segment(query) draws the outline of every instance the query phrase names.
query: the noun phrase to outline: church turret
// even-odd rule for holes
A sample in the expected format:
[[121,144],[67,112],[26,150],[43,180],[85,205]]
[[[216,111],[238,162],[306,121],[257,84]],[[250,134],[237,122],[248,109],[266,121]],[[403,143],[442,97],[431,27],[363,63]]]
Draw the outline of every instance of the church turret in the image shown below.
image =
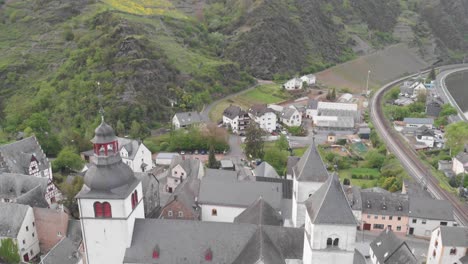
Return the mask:
[[127,165],[123,163],[119,153],[118,141],[113,128],[103,121],[96,129],[94,137],[91,141],[93,145],[94,157],[92,165],[85,174],[83,188],[77,196],[87,261],[88,264],[101,263],[122,263],[125,250],[131,243],[134,223],[136,218],[144,218],[144,209],[141,182],[135,177],[133,172]]

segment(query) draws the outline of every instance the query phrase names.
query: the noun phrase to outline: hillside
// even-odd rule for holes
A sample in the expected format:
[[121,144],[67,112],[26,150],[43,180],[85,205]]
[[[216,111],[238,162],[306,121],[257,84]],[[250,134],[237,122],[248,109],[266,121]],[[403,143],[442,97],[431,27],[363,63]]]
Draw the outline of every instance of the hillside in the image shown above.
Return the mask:
[[[468,0],[389,0],[375,1],[353,0],[98,0],[0,0],[0,129],[0,142],[20,131],[38,135],[49,153],[54,154],[63,145],[75,144],[79,149],[85,149],[99,118],[97,114],[101,103],[107,120],[121,133],[143,138],[150,129],[165,124],[174,112],[201,108],[204,103],[250,86],[255,82],[255,78],[284,79],[300,73],[318,72],[337,64],[357,58],[359,71],[352,73],[343,71],[344,85],[353,88],[373,63],[360,62],[362,54],[384,54],[373,62],[381,67],[376,73],[381,81],[399,74],[403,68],[408,71],[440,61],[445,62],[460,61],[466,53],[467,47]],[[385,47],[401,42],[411,48],[400,50],[401,46],[386,53]],[[395,54],[404,58],[387,63],[388,56],[395,58]],[[410,59],[405,67],[398,67],[406,58]],[[390,69],[381,65],[390,65]]]

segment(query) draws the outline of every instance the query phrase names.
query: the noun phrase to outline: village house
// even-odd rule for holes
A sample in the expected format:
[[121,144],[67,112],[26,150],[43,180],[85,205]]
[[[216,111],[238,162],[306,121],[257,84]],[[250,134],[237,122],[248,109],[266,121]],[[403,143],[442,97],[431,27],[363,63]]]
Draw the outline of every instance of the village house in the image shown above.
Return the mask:
[[351,103],[344,103],[322,102],[318,102],[317,109],[317,115],[320,116],[327,116],[348,117],[352,117],[354,121],[354,122],[358,122],[360,118],[360,115],[357,104]]
[[39,242],[37,233],[35,220],[33,210],[30,206],[14,203],[8,203],[0,202],[0,240],[11,239],[18,247],[18,254],[22,262],[28,262],[38,255],[40,252]]
[[270,133],[274,131],[276,129],[277,123],[277,117],[274,110],[273,110],[265,105],[261,105],[257,104],[251,107],[248,111],[248,113],[251,119],[258,124],[260,128]]
[[370,243],[369,255],[372,263],[375,264],[393,264],[400,263],[411,264],[415,264],[419,263],[412,251],[409,247],[407,243],[401,239],[397,237],[391,229],[388,228],[381,232],[379,236]]
[[421,94],[426,94],[427,90],[423,83],[418,81],[405,81],[400,87],[400,92],[405,95],[407,95],[411,97],[416,97]]
[[317,111],[318,105],[318,101],[314,99],[309,99],[309,100],[306,107],[306,117],[308,118],[312,118],[318,115],[318,109]]
[[253,172],[253,176],[258,177],[263,177],[276,178],[280,178],[280,177],[274,167],[273,167],[268,163],[265,161],[264,161],[261,163],[251,172]]
[[177,153],[173,152],[174,153],[163,152],[159,152],[156,157],[155,161],[156,165],[169,166],[175,156],[181,156]]
[[299,79],[301,78],[294,77],[296,78],[291,79],[284,84],[283,86],[286,90],[290,91],[302,89],[303,87],[303,80]]
[[439,226],[432,231],[431,239],[429,245],[427,256],[426,264],[453,263],[458,264],[462,264],[467,263],[468,243],[468,227],[457,227]]
[[452,171],[457,175],[461,173],[466,173],[468,170],[468,145],[465,145],[464,149],[454,157],[453,156],[452,163]]
[[172,193],[180,183],[182,183],[188,177],[192,177],[200,180],[203,175],[203,167],[200,161],[196,159],[187,159],[184,157],[178,156],[173,159],[170,167],[168,171],[166,190],[167,192]]
[[425,126],[430,129],[433,129],[434,119],[432,118],[404,118],[403,122],[404,122],[406,127],[412,127],[416,128],[420,127]]
[[415,137],[416,141],[422,143],[426,145],[427,147],[432,148],[434,147],[435,139],[435,135],[434,131],[423,125],[423,126],[417,128],[415,132]]
[[305,75],[301,77],[300,78],[302,82],[307,84],[309,87],[315,85],[316,81],[316,76],[313,74],[307,74],[309,75]]
[[9,144],[0,146],[0,172],[4,172],[16,174],[28,175],[40,178],[44,178],[48,180],[47,187],[46,196],[49,203],[50,204],[56,203],[60,199],[61,195],[58,189],[52,181],[53,180],[51,164],[45,154],[35,136],[32,136]]
[[442,109],[442,103],[437,100],[431,100],[426,104],[426,108],[425,111],[426,115],[430,117],[437,118],[439,115]]
[[427,238],[431,237],[432,230],[439,226],[454,226],[456,223],[453,212],[453,208],[449,201],[422,197],[410,197],[409,206],[410,206],[409,215],[409,225],[408,234],[418,237]]
[[405,235],[408,231],[409,200],[407,195],[392,193],[380,188],[375,187],[371,189],[366,189],[361,191],[362,209],[362,217],[361,230],[377,231],[381,231],[387,228],[393,230],[395,233]]
[[33,212],[35,220],[36,233],[39,241],[40,252],[44,254],[49,252],[56,244],[62,240],[66,235],[69,219],[68,214],[62,210],[58,210],[45,208],[33,208]]
[[279,114],[279,118],[282,123],[290,127],[297,127],[301,125],[302,123],[302,116],[300,112],[293,106],[289,106],[291,107],[285,107]]
[[230,105],[230,106],[226,108],[223,112],[223,124],[225,125],[232,130],[233,133],[240,133],[244,132],[246,128],[247,128],[250,122],[250,118],[247,112],[246,112],[239,107],[238,106]]
[[172,124],[174,129],[176,130],[182,128],[188,128],[188,127],[197,125],[202,122],[202,118],[198,112],[182,112],[180,113],[176,113],[172,119]]

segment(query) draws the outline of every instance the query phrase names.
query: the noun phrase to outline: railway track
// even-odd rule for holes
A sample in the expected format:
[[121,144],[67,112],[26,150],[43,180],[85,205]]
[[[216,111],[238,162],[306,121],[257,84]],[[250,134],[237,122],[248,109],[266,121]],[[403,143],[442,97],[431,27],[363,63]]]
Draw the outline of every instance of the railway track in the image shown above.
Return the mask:
[[409,173],[409,174],[419,182],[426,186],[428,190],[435,198],[449,201],[452,205],[454,209],[454,214],[456,219],[459,224],[466,226],[468,225],[468,206],[464,204],[457,198],[440,187],[437,179],[433,176],[431,170],[418,158],[416,151],[410,148],[403,140],[401,135],[396,131],[394,129],[392,125],[384,116],[382,107],[383,97],[386,91],[398,84],[416,75],[416,74],[401,78],[385,85],[378,90],[372,99],[370,106],[370,110],[371,118],[377,131],[382,139],[384,140],[389,150],[398,158]]

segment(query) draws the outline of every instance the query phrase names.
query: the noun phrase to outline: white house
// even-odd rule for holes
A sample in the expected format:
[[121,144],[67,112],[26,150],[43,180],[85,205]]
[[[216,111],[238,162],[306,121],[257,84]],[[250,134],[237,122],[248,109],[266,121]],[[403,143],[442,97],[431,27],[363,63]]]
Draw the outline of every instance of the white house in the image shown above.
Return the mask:
[[457,223],[454,218],[452,205],[447,200],[437,200],[429,198],[419,197],[410,197],[409,207],[410,205],[409,216],[409,227],[408,234],[424,238],[430,238],[432,231],[439,226],[453,226]]
[[317,191],[329,177],[328,172],[313,142],[293,168],[293,176],[292,217],[293,225],[296,227],[300,227],[304,224],[306,213],[305,201]]
[[468,150],[466,146],[465,147],[464,151],[461,152],[456,155],[452,160],[452,171],[457,175],[461,173],[466,173],[468,170]]
[[167,192],[172,193],[177,187],[180,184],[189,177],[193,177],[201,180],[203,173],[203,167],[199,159],[185,159],[185,157],[177,156],[173,158],[173,159],[170,167],[168,171],[166,190]]
[[404,118],[403,122],[406,124],[406,127],[420,127],[425,126],[430,129],[433,129],[434,119],[432,118]]
[[390,228],[386,228],[385,230],[381,232],[379,236],[370,243],[369,253],[371,262],[374,264],[391,264],[400,263],[411,264],[415,264],[419,263],[409,247],[406,242],[397,237],[394,233]]
[[259,127],[266,131],[270,133],[276,129],[277,121],[277,117],[274,111],[266,106],[267,105],[262,105],[256,104],[258,105],[254,105],[249,109],[248,113],[251,119],[259,125]]
[[156,165],[170,165],[172,161],[172,160],[175,156],[179,156],[179,154],[174,152],[174,153],[161,152],[157,154],[155,161]]
[[462,262],[462,258],[466,261],[466,257],[468,249],[468,227],[453,227],[441,226],[434,229],[432,233],[427,255],[426,263],[429,264],[449,263],[462,264],[466,262]]
[[86,263],[90,264],[109,263],[122,263],[125,253],[125,249],[131,245],[135,218],[145,218],[144,211],[143,194],[141,181],[136,178],[132,170],[122,162],[118,148],[118,140],[112,128],[103,121],[95,131],[95,136],[92,140],[94,146],[95,166],[91,166],[85,174],[83,188],[76,197],[80,214],[80,218],[86,255]]
[[0,210],[1,214],[0,219],[0,242],[5,239],[12,239],[14,243],[18,246],[18,251],[21,261],[28,262],[40,253],[39,241],[35,224],[35,220],[33,210],[30,206],[21,204],[0,202]]
[[318,101],[314,99],[310,99],[308,102],[306,109],[306,117],[308,118],[312,118],[318,115]]
[[415,137],[417,142],[419,142],[423,143],[427,146],[431,148],[435,147],[434,146],[435,138],[435,133],[431,130],[425,126],[420,126],[415,132]]
[[244,131],[246,129],[250,122],[250,118],[247,112],[243,111],[240,107],[232,105],[228,107],[223,111],[223,124],[231,128],[233,133],[240,133]]
[[315,85],[316,81],[316,76],[313,74],[307,74],[309,75],[305,75],[300,78],[303,83],[305,82],[308,86],[310,86]]
[[343,103],[323,102],[318,102],[317,109],[317,114],[320,116],[331,116],[348,117],[352,117],[356,123],[359,121],[359,113],[357,104],[351,103]]
[[202,122],[202,118],[198,112],[183,112],[179,113],[176,113],[172,119],[172,124],[174,128],[175,129],[186,128],[190,126],[196,125]]
[[327,180],[305,203],[307,213],[305,216],[305,233],[304,244],[303,263],[351,264],[355,263],[354,262],[357,223],[345,195],[337,174],[333,174]]
[[153,167],[152,154],[150,150],[140,141],[132,139],[117,137],[118,140],[120,155],[122,157],[122,161],[126,164],[131,168],[133,172],[143,172],[151,170]]
[[237,172],[222,170],[212,170],[210,169],[202,180],[200,186],[199,197],[198,202],[201,207],[201,217],[202,221],[226,222],[233,222],[235,218],[261,196],[267,202],[278,212],[281,212],[282,190],[282,183],[249,181],[237,181]]
[[293,106],[291,106],[283,109],[279,115],[279,118],[282,123],[290,127],[296,127],[301,125],[302,121],[302,116],[300,112]]
[[286,82],[283,86],[285,89],[289,91],[302,89],[303,87],[303,80],[300,80],[302,79],[296,77]]

